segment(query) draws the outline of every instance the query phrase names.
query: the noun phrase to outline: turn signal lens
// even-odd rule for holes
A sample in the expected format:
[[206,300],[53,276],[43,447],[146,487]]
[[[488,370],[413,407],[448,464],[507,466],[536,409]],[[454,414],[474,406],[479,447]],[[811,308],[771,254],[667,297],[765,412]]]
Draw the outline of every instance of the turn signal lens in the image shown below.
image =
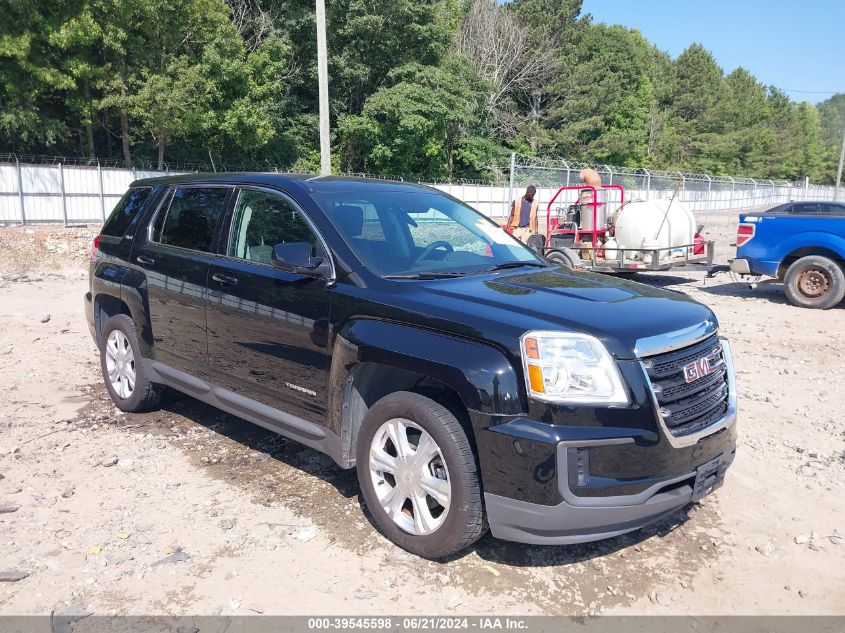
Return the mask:
[[542,369],[536,365],[528,365],[528,372],[531,391],[538,393],[543,393],[545,390]]
[[539,353],[537,344],[537,340],[534,338],[527,338],[524,340],[525,352],[528,358],[535,359],[539,359]]

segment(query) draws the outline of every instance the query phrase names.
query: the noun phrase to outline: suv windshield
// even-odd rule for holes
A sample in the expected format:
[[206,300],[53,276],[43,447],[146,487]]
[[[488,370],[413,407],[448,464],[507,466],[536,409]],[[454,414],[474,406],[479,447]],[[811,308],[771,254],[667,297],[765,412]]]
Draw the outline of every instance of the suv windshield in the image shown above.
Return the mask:
[[314,198],[331,220],[355,254],[369,269],[382,276],[412,277],[427,274],[470,273],[493,269],[504,264],[534,266],[546,265],[534,253],[486,217],[462,203],[435,191],[371,191],[362,192],[335,192],[314,194]]

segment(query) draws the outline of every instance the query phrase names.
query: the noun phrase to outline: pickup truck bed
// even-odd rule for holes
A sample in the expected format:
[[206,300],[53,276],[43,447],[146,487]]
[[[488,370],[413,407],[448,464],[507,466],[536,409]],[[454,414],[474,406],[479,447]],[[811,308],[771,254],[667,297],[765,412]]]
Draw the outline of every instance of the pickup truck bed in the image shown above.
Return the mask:
[[839,305],[845,294],[845,204],[833,202],[795,202],[778,206],[765,212],[741,215],[737,233],[737,258],[731,262],[731,270],[742,275],[768,276],[783,282],[786,295],[790,302],[801,307],[825,309]]

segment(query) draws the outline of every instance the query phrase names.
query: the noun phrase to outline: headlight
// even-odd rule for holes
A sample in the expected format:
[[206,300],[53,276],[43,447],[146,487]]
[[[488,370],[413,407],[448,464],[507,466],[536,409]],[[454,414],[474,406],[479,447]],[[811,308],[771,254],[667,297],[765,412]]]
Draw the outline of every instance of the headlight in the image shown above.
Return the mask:
[[592,336],[576,333],[534,331],[525,333],[521,339],[521,350],[529,395],[536,399],[567,404],[587,404],[628,405],[629,400],[616,364],[600,341]]

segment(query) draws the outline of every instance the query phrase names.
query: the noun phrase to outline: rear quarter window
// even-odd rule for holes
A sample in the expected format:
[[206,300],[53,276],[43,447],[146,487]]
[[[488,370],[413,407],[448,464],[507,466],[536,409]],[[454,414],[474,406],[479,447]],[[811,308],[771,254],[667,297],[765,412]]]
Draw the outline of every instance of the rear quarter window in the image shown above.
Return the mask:
[[101,232],[102,234],[117,237],[123,237],[133,220],[139,213],[146,203],[152,193],[152,187],[133,187],[127,191],[118,203],[106,221]]
[[176,187],[170,195],[168,207],[161,212],[155,223],[153,235],[153,240],[162,244],[210,253],[217,222],[222,213],[230,188],[220,187],[198,187],[180,188]]
[[791,212],[792,214],[801,215],[818,215],[821,211],[821,205],[817,203],[797,203],[792,206]]

